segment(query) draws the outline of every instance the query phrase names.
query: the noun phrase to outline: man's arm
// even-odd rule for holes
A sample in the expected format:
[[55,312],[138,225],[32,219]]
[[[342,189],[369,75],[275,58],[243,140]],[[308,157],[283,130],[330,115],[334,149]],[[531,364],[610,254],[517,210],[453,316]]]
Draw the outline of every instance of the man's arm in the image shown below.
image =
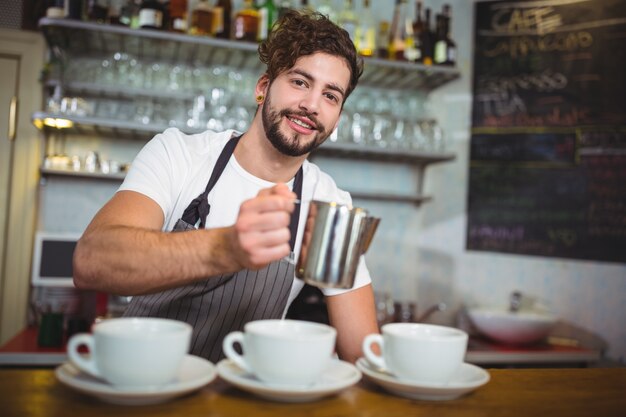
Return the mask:
[[327,306],[329,315],[330,324],[337,329],[337,350],[339,357],[343,360],[353,363],[362,355],[362,343],[365,336],[371,333],[380,333],[377,325],[373,290],[371,285],[366,285],[360,288],[338,295],[330,296],[326,297]]
[[74,256],[74,281],[77,288],[98,290],[123,295],[133,295],[149,293],[186,284],[211,276],[235,272],[244,268],[258,269],[273,261],[289,254],[289,222],[294,196],[283,183],[269,189],[262,190],[258,196],[242,204],[236,224],[230,227],[171,233],[160,231],[164,220],[162,211],[158,204],[142,194],[130,191],[120,191],[98,212],[77,244]]

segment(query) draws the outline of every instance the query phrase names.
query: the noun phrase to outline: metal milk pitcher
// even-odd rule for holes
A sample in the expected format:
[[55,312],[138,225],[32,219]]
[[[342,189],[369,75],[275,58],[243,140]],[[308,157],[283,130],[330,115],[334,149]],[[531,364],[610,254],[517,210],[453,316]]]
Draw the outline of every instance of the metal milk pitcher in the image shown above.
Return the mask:
[[313,200],[310,204],[302,240],[301,250],[296,266],[296,276],[312,286],[344,289],[353,287],[360,256],[367,251],[381,218],[370,217],[365,209],[343,205],[332,202],[324,202]]

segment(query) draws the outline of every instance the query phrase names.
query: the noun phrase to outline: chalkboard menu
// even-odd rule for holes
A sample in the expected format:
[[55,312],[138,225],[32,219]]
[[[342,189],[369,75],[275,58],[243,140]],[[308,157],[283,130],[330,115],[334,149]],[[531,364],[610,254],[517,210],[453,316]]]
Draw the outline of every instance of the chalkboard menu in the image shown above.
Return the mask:
[[472,127],[469,180],[467,249],[474,250],[626,263],[626,0],[542,0],[537,1],[489,1],[476,3]]

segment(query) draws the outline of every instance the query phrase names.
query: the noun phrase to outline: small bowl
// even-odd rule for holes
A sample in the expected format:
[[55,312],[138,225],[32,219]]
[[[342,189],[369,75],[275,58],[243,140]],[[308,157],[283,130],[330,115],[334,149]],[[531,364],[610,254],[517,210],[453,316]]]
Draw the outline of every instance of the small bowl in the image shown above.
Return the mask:
[[516,312],[512,312],[499,308],[470,308],[467,312],[470,319],[478,331],[485,336],[495,341],[506,344],[519,345],[533,344],[541,341],[546,338],[557,322],[557,318],[548,312],[532,310],[521,310]]

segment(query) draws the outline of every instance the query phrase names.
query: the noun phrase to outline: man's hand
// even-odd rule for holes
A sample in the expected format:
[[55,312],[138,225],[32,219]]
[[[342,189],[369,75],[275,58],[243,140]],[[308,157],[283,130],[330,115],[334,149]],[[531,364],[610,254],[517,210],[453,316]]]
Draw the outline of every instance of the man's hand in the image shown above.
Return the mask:
[[236,223],[232,229],[234,233],[232,244],[235,250],[236,259],[243,269],[260,269],[273,261],[278,260],[290,254],[291,249],[289,244],[290,238],[289,226],[291,213],[293,212],[296,195],[284,184],[278,184],[270,188],[261,190],[256,197],[242,203]]

